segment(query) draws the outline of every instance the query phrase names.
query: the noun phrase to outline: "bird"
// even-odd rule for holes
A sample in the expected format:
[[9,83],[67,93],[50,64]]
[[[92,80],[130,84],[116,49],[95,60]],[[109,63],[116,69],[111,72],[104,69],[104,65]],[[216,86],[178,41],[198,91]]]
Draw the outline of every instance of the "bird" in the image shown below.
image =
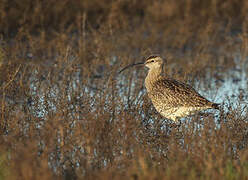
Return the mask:
[[201,95],[191,86],[187,84],[167,76],[163,76],[163,71],[164,59],[157,55],[151,55],[143,62],[133,64],[129,65],[122,69],[119,73],[132,66],[137,65],[143,65],[149,69],[147,75],[145,79],[145,85],[148,95],[152,102],[152,103],[156,110],[158,112],[165,118],[178,122],[181,118],[186,117],[195,113],[202,110],[211,109],[215,109],[220,110],[220,104],[215,103],[210,101]]

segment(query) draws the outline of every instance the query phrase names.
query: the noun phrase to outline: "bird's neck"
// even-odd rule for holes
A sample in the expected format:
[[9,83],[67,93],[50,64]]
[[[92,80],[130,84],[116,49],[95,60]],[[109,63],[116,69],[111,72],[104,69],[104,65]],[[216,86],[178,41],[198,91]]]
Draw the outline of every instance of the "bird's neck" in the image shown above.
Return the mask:
[[153,83],[162,77],[162,67],[157,67],[159,68],[155,68],[149,69],[149,70],[148,74],[145,80],[145,85],[148,92],[150,91]]

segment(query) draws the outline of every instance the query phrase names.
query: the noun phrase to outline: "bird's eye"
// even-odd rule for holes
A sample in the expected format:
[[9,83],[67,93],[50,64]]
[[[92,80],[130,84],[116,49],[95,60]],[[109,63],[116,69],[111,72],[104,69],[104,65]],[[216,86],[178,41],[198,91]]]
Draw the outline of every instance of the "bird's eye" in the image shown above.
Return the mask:
[[154,60],[153,60],[149,62],[154,62]]

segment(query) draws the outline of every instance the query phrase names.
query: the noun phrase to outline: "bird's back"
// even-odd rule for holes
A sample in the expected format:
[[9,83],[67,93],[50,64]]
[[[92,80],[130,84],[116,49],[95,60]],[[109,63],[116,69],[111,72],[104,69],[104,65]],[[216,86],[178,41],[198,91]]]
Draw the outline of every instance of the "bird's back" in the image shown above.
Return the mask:
[[153,99],[159,101],[163,101],[163,103],[169,107],[174,107],[185,106],[196,107],[211,106],[212,103],[202,96],[192,87],[186,84],[181,82],[174,79],[162,77],[162,78],[157,79],[156,81],[152,83],[152,87],[150,91],[148,93],[152,100]]
[[156,96],[161,96],[167,103],[165,104],[171,104],[169,105],[173,107],[184,106],[190,106],[197,107],[208,106],[212,104],[212,103],[202,96],[192,87],[186,84],[171,78],[161,78],[159,79],[153,83],[152,91],[149,93]]

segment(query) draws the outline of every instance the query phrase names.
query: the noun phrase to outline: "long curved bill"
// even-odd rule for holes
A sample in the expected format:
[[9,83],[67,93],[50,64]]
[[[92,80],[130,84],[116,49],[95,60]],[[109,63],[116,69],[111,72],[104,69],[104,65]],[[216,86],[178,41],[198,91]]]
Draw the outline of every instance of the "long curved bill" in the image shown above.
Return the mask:
[[119,74],[125,70],[131,67],[138,65],[144,65],[144,63],[142,62],[138,62],[140,63],[134,63],[127,66],[123,68],[123,69],[119,71]]

